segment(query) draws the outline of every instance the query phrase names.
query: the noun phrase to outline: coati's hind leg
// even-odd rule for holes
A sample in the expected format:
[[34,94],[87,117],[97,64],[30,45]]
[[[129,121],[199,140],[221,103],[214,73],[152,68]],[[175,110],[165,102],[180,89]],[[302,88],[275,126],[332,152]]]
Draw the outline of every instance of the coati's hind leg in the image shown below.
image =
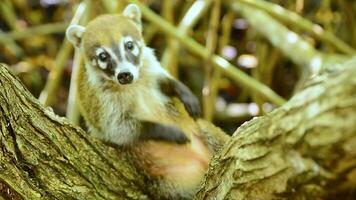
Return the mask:
[[144,121],[146,122],[141,122],[141,131],[140,140],[146,141],[147,140],[158,140],[172,142],[179,144],[183,144],[189,142],[189,140],[185,134],[179,129],[176,127],[152,122]]

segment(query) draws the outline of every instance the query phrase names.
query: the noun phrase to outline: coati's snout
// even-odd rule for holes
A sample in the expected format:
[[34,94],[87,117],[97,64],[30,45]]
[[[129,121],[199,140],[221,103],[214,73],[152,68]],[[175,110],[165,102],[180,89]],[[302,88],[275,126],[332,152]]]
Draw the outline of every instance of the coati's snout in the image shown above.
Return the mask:
[[118,80],[120,84],[128,84],[132,83],[134,77],[133,76],[131,72],[125,71],[120,73],[119,73],[117,77]]

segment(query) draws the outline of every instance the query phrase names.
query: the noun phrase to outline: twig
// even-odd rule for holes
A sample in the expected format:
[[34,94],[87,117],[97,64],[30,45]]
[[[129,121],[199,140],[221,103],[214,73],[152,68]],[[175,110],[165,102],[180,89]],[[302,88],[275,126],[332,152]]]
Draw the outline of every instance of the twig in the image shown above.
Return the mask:
[[189,9],[186,14],[185,14],[178,27],[181,32],[186,33],[195,25],[201,17],[205,14],[209,7],[212,2],[212,0],[198,0],[194,2],[194,3]]
[[[13,30],[20,30],[19,26],[17,24],[17,20],[15,12],[12,4],[11,1],[7,0],[5,1],[1,1],[0,4],[0,8],[1,14],[8,26]],[[6,48],[9,49],[12,54],[19,58],[23,56],[25,54],[24,53],[21,47],[11,38],[7,38],[5,33],[1,30],[0,31],[0,42],[3,43]]]
[[[64,41],[60,49],[55,61],[55,68],[53,68],[50,72],[48,76],[48,79],[44,88],[40,95],[39,100],[41,103],[47,106],[51,104],[53,99],[55,96],[55,91],[57,90],[64,68],[65,64],[69,57],[73,49],[73,47],[68,40],[64,39]],[[80,3],[73,18],[71,22],[71,24],[78,24],[79,21],[81,17],[87,10],[87,1]]]
[[26,28],[26,29],[19,31],[12,31],[4,34],[0,36],[0,40],[12,39],[13,40],[19,40],[34,36],[49,34],[58,33],[63,33],[66,29],[67,28],[69,23],[61,22],[57,23],[53,23],[35,26]]
[[[176,40],[170,37],[166,37],[167,45],[166,51],[164,51],[168,53],[166,55],[168,56],[169,60],[165,60],[164,66],[165,66],[172,76],[177,77],[178,75],[178,71],[177,54],[177,50],[178,50],[175,46],[174,42]],[[173,1],[169,0],[164,0],[163,3],[162,14],[163,16],[169,23],[174,24],[174,20],[173,15],[174,11],[173,6]]]
[[69,91],[67,103],[66,118],[67,116],[68,120],[74,124],[78,125],[79,123],[80,114],[77,105],[76,101],[77,97],[77,83],[76,79],[78,75],[80,66],[83,65],[83,60],[80,51],[76,48],[74,55],[73,63],[72,68],[71,78]]
[[46,84],[39,97],[39,101],[46,106],[47,106],[51,105],[52,101],[55,97],[55,92],[61,79],[61,76],[64,69],[66,63],[73,49],[73,48],[69,41],[65,40],[62,44],[59,50],[59,52],[55,60],[55,68],[52,69],[49,74],[48,77]]
[[158,31],[158,27],[153,24],[148,24],[144,29],[144,35],[143,33],[144,39],[144,41],[147,43],[145,44],[149,44],[155,35]]
[[0,2],[0,7],[1,15],[3,16],[4,20],[11,29],[16,30],[20,30],[20,27],[18,26],[16,14],[13,7],[12,2],[8,0],[3,0],[1,1]]
[[356,46],[356,36],[355,38],[356,32],[356,15],[352,6],[349,6],[351,2],[346,2],[342,0],[338,0],[337,2],[339,7],[342,8],[343,12],[343,13],[346,17],[345,20],[346,18],[345,26],[346,24],[350,31],[350,35],[349,36],[352,42],[351,41],[351,46]]
[[[270,87],[273,76],[274,68],[280,56],[280,53],[277,48],[271,47],[271,46],[267,41],[260,39],[257,49],[258,65],[258,66],[252,69],[252,74],[255,78]],[[263,107],[263,103],[265,103],[265,99],[260,96],[260,95],[256,93],[252,95],[252,101],[256,103],[258,105],[259,109],[259,115],[263,115],[264,113]]]
[[6,35],[8,34],[4,33],[0,28],[0,42],[3,43],[5,48],[6,48],[14,55],[18,58],[22,57],[24,54],[24,53],[21,47],[11,38],[7,38]]
[[102,0],[102,2],[103,6],[106,11],[106,12],[110,13],[114,13],[117,12],[118,2],[120,1],[106,0]]
[[[83,63],[83,58],[79,49],[75,49],[73,62],[72,69],[68,99],[66,114],[66,116],[69,120],[70,121],[75,124],[79,124],[80,116],[79,107],[78,109],[77,100],[77,78],[79,71],[80,67],[83,66],[84,62]],[[92,0],[86,0],[85,2],[87,6],[86,10],[81,18],[79,23],[82,24],[87,24],[91,17]]]
[[[188,10],[181,21],[180,22],[178,26],[178,30],[182,33],[187,34],[188,32],[198,21],[205,13],[210,5],[212,1],[213,0],[198,0],[193,3],[193,4]],[[176,40],[172,40],[172,41],[169,48],[167,48],[164,52],[161,60],[162,66],[166,67],[166,68],[170,69],[171,61],[175,59],[180,48],[179,41]],[[172,70],[171,72],[176,76],[177,72]]]
[[235,2],[232,4],[240,4],[241,3],[255,7],[264,11],[292,26],[297,27],[308,32],[312,34],[317,38],[332,45],[342,52],[348,54],[352,55],[356,54],[356,50],[341,40],[329,31],[324,30],[321,26],[313,23],[294,12],[286,9],[281,6],[266,1],[258,0],[237,0],[238,3],[234,0],[230,0],[230,2]]
[[[234,18],[234,14],[232,11],[228,11],[228,13],[223,17],[221,25],[221,30],[222,34],[220,38],[219,39],[219,52],[220,56],[222,56],[224,47],[229,43],[231,31],[232,26],[231,25],[233,22]],[[209,85],[211,92],[210,90],[211,105],[215,107],[215,103],[216,101],[219,88],[222,76],[222,73],[220,68],[213,68],[213,73],[211,82],[210,87]],[[212,117],[213,115],[215,120],[215,113],[212,114]],[[215,112],[215,109],[213,111]]]
[[268,87],[247,75],[242,71],[235,66],[231,64],[223,58],[221,56],[215,55],[209,58],[209,53],[205,48],[190,37],[189,37],[157,15],[143,4],[136,0],[127,0],[132,3],[136,3],[141,9],[144,16],[150,21],[158,26],[164,32],[174,37],[180,41],[187,49],[205,59],[211,59],[214,66],[220,68],[225,75],[229,77],[236,82],[248,88],[253,91],[256,91],[277,105],[282,105],[285,101],[285,100]]
[[242,14],[254,29],[270,41],[273,45],[277,47],[289,58],[295,63],[300,66],[299,68],[301,72],[302,77],[306,78],[313,72],[318,71],[322,67],[325,62],[323,59],[324,57],[316,49],[294,32],[290,31],[290,30],[263,11],[259,9],[246,4],[239,4],[235,3],[231,5],[233,10]]
[[[212,63],[210,59],[206,59],[205,62],[205,66],[204,71],[205,69],[204,80],[204,84],[202,92],[203,100],[203,116],[206,120],[211,121],[215,110],[214,102],[215,102],[211,97],[212,82],[213,76],[212,78],[213,70]],[[208,57],[210,57],[215,54],[214,53],[216,49],[217,43],[219,22],[220,16],[220,4],[221,4],[220,0],[215,0],[212,8],[207,36],[206,43],[206,48],[209,54]]]

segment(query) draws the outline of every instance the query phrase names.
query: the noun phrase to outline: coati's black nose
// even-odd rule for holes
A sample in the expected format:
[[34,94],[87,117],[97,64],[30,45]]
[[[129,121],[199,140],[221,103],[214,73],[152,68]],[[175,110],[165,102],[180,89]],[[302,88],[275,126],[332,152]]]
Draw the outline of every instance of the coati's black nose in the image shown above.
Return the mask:
[[120,84],[128,84],[132,82],[133,81],[133,77],[132,73],[128,72],[122,72],[118,74],[118,77],[117,77]]

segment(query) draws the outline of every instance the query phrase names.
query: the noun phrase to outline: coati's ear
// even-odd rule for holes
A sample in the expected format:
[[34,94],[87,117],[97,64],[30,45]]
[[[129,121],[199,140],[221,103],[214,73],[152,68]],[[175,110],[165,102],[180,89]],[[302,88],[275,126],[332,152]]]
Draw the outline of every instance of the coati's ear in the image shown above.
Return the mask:
[[71,25],[67,28],[66,32],[66,36],[69,41],[76,47],[78,47],[80,46],[83,34],[85,31],[85,27],[78,25]]
[[135,4],[130,4],[124,9],[123,14],[123,15],[131,19],[141,28],[142,24],[141,19],[141,11],[139,7]]

